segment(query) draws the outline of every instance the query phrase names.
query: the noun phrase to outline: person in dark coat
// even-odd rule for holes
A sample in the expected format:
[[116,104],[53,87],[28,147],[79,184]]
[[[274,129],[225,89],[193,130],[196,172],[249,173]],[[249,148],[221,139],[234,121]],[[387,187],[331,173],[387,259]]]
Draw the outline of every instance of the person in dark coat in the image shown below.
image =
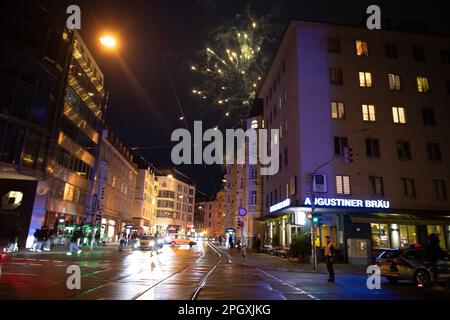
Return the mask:
[[258,253],[260,253],[261,241],[260,236],[259,238],[259,234],[256,239],[255,244],[257,252]]
[[443,250],[440,247],[439,240],[439,236],[436,234],[430,234],[429,236],[427,248],[427,259],[431,266],[433,273],[433,280],[434,284],[437,280],[438,276],[437,262],[443,258],[445,254]]
[[329,277],[328,282],[335,282],[334,267],[333,267],[335,252],[335,248],[331,240],[331,236],[326,236],[326,240],[327,244],[325,248],[325,253],[327,269],[329,273]]

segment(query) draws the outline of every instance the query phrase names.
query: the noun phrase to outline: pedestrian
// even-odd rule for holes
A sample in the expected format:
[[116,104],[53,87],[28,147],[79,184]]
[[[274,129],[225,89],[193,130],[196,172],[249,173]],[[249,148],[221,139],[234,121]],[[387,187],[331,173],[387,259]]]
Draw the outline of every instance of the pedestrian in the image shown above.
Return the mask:
[[100,245],[100,240],[101,236],[100,229],[98,229],[95,234],[95,241],[97,245]]
[[325,253],[327,269],[329,273],[329,277],[328,282],[335,282],[334,268],[333,265],[335,253],[335,248],[331,240],[331,236],[326,236],[326,242],[327,244],[325,248]]
[[36,233],[36,237],[37,241],[35,251],[37,252],[41,252],[42,246],[43,246],[44,236],[45,231],[41,230],[43,229],[38,229]]
[[260,253],[261,241],[259,234],[258,234],[255,242],[257,253]]
[[233,247],[233,238],[231,234],[229,237],[229,244],[231,250]]
[[34,236],[34,240],[32,245],[30,249],[30,251],[36,251],[38,240],[38,235],[40,231],[39,227],[38,229],[36,229],[33,235]]
[[438,279],[438,273],[437,262],[442,259],[445,255],[444,251],[440,248],[439,240],[439,236],[436,234],[430,234],[429,236],[427,248],[426,253],[427,251],[427,259],[431,266],[433,277],[432,281],[435,285],[436,284]]
[[78,248],[78,242],[82,236],[82,233],[79,228],[76,228],[73,233],[69,247],[69,251],[65,254],[70,255],[72,255],[72,251],[76,251],[77,254],[79,254],[83,251]]

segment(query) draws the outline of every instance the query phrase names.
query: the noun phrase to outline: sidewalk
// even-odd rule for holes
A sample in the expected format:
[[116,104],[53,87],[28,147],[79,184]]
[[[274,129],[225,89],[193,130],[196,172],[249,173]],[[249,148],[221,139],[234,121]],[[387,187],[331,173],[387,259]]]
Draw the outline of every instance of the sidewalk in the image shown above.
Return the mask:
[[[257,253],[249,252],[247,258],[247,262],[243,261],[241,254],[236,248],[232,249],[221,246],[220,249],[228,253],[232,258],[232,262],[267,270],[271,270],[287,272],[316,273],[328,274],[325,263],[319,263],[319,271],[317,272],[312,269],[312,265],[309,263],[305,263],[279,257],[262,253]],[[334,264],[335,274],[357,275],[366,275],[367,266],[344,264]]]
[[[12,254],[37,254],[35,255],[42,254],[60,253],[64,253],[68,252],[69,244],[65,244],[67,245],[58,245],[52,246],[51,251],[46,251],[42,250],[41,252],[35,252],[25,248],[20,248],[18,252]],[[106,246],[95,246],[92,248],[96,251],[101,251],[106,250],[117,249],[117,244],[115,243],[107,243]],[[79,248],[83,251],[90,251],[90,246],[79,246]]]

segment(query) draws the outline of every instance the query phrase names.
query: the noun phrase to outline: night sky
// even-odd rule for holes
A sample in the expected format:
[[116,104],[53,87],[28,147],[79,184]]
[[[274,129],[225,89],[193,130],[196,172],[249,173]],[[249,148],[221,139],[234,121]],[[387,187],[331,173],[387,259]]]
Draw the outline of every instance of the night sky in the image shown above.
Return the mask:
[[[208,46],[207,31],[221,23],[224,19],[231,19],[244,8],[246,0],[223,0],[219,1],[207,0],[100,0],[78,1],[40,1],[58,11],[62,17],[66,17],[64,8],[69,4],[78,4],[82,11],[82,35],[104,74],[107,88],[110,92],[109,108],[107,112],[107,121],[111,129],[127,147],[141,147],[138,152],[156,166],[170,166],[171,134],[174,129],[184,126],[184,122],[179,120],[180,112],[171,84],[164,66],[165,62],[172,78],[188,123],[191,127],[194,120],[201,120],[196,117],[196,101],[191,95],[192,88],[197,84],[189,68],[197,52]],[[271,12],[274,7],[282,5],[281,15],[277,18],[283,26],[292,18],[351,24],[359,24],[366,16],[365,12],[368,5],[377,4],[381,7],[382,18],[388,18],[394,25],[403,20],[428,22],[431,31],[435,33],[450,34],[450,26],[446,1],[435,1],[423,3],[410,1],[361,1],[287,0],[285,1],[253,1],[257,10]],[[217,166],[181,166],[179,169],[193,178],[197,184],[197,188],[206,194],[210,195],[217,191],[222,179],[222,169]],[[120,37],[120,46],[117,54],[108,53],[97,44],[102,31],[112,31]]]

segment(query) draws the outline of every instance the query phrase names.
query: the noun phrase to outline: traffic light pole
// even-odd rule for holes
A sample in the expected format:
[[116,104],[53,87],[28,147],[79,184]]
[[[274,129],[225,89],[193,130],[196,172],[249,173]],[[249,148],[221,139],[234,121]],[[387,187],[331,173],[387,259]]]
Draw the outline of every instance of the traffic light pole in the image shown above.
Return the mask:
[[[313,270],[318,271],[318,260],[316,243],[317,235],[317,229],[318,223],[312,220],[311,221],[311,225],[312,245],[312,258]],[[311,211],[312,217],[315,217],[315,198],[314,185],[315,177],[317,173],[318,170],[332,162],[341,157],[341,155],[339,155],[321,165],[314,170],[311,181],[311,193],[310,191],[311,199]]]

